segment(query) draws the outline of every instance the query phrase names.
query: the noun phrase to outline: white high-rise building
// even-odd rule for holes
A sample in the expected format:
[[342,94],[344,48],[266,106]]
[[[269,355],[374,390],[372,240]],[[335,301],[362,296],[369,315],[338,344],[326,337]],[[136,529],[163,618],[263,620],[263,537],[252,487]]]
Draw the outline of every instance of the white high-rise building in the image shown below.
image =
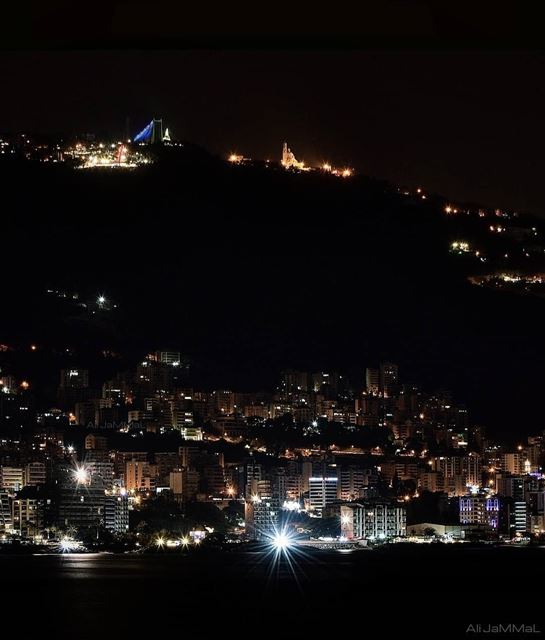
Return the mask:
[[356,503],[341,505],[341,535],[348,539],[386,540],[406,535],[406,510],[404,505],[379,499]]
[[323,508],[337,500],[337,496],[338,476],[314,476],[309,478],[309,499],[311,509],[321,513]]

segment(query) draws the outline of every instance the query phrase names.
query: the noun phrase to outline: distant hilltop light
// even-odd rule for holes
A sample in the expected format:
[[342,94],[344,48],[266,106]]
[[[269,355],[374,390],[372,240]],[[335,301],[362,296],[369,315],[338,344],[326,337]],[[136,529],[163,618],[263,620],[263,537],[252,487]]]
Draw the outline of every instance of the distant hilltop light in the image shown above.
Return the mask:
[[468,253],[471,249],[469,243],[466,241],[453,241],[450,246],[451,250],[452,251],[460,253]]
[[[287,170],[293,170],[302,172],[317,171],[322,171],[340,177],[347,178],[354,175],[354,170],[348,167],[342,168],[336,168],[328,162],[324,162],[316,166],[307,166],[304,161],[298,160],[295,155],[286,142],[284,142],[282,148],[282,152],[280,160],[280,165]],[[235,152],[231,152],[225,159],[232,164],[243,164],[252,162],[253,160]],[[266,165],[270,164],[270,159],[265,160]]]
[[[111,311],[114,309],[118,308],[118,305],[113,303],[112,299],[104,294],[98,294],[96,298],[96,305],[100,310],[107,311]],[[92,313],[94,314],[95,312],[93,309]],[[94,306],[90,304],[91,308]]]

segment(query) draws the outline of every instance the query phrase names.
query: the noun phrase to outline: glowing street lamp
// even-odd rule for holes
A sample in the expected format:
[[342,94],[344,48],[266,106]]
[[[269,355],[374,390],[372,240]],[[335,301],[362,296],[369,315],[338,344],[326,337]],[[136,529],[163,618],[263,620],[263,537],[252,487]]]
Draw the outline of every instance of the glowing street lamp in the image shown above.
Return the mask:
[[155,543],[158,548],[163,548],[165,544],[165,540],[164,537],[160,536],[156,539]]

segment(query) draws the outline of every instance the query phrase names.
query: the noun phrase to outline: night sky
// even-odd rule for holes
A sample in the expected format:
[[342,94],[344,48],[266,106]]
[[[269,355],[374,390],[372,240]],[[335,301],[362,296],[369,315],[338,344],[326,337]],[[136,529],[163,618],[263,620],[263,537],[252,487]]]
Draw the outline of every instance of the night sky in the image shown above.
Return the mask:
[[0,58],[4,97],[0,105],[0,130],[72,134],[87,132],[116,136],[124,135],[128,116],[132,136],[154,116],[162,117],[174,136],[203,145],[211,151],[222,154],[235,150],[253,158],[278,158],[283,140],[288,140],[297,155],[310,164],[325,161],[350,165],[366,174],[413,186],[420,185],[448,196],[545,215],[545,193],[542,188],[545,98],[545,54],[512,50],[495,52],[432,49],[425,51],[255,51],[209,50],[4,52]]

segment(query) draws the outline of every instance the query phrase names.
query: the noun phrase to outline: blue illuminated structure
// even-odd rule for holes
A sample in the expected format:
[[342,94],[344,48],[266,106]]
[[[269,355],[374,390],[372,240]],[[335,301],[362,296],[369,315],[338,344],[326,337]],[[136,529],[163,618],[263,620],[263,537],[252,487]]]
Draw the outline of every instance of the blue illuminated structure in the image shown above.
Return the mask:
[[150,144],[161,143],[163,142],[163,128],[162,119],[152,119],[146,127],[135,136],[133,141],[137,143],[146,143]]
[[153,127],[154,121],[152,120],[147,126],[134,137],[134,142],[150,142],[152,135],[153,131]]

